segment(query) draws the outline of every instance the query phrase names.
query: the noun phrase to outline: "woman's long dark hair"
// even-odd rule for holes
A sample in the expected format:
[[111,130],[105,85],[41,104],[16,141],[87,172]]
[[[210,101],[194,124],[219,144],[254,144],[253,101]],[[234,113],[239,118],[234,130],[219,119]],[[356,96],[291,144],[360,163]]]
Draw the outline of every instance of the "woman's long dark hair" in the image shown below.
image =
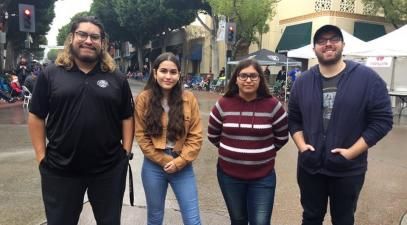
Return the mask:
[[227,89],[224,95],[224,96],[229,97],[235,96],[239,93],[239,89],[237,84],[236,84],[238,73],[239,75],[240,71],[248,67],[253,66],[259,75],[260,82],[257,91],[257,97],[269,97],[273,96],[271,95],[268,87],[267,86],[263,71],[260,65],[256,60],[252,59],[248,59],[240,62],[238,64],[234,71],[230,80],[228,84]]
[[[150,76],[144,90],[151,90],[151,96],[148,103],[146,117],[144,118],[146,126],[146,133],[154,137],[158,137],[162,135],[163,131],[162,116],[164,110],[161,103],[164,96],[162,89],[159,85],[154,76],[154,73],[157,73],[160,64],[165,61],[171,61],[176,65],[179,73],[181,68],[180,63],[176,56],[171,53],[163,53],[156,58],[156,59],[153,63],[153,67],[150,72]],[[181,77],[177,83],[172,89],[167,99],[169,108],[168,116],[167,139],[171,141],[174,141],[185,134],[184,117],[183,105]]]

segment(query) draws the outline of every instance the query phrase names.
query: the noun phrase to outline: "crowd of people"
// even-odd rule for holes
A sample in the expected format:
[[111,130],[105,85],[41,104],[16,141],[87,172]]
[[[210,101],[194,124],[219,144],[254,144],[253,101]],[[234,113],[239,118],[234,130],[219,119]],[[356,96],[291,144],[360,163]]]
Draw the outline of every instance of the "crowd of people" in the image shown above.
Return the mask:
[[[37,78],[43,69],[43,65],[36,62],[28,63],[25,57],[21,57],[15,70],[10,71],[6,71],[4,74],[0,74],[0,100],[4,102],[10,103],[14,103],[14,102],[23,100],[25,94],[28,94],[27,90],[32,93],[36,83]],[[24,90],[23,86],[27,88]]]
[[[134,100],[126,76],[117,71],[113,58],[105,52],[106,40],[103,26],[95,17],[80,17],[76,22],[72,23],[63,53],[38,77],[29,112],[28,126],[39,167],[43,200],[48,225],[77,225],[82,208],[83,198],[86,190],[97,224],[116,225],[120,223],[127,168],[132,157],[132,145],[134,136],[144,156],[141,174],[147,206],[147,224],[152,225],[163,225],[166,194],[169,185],[173,190],[180,207],[183,223],[187,225],[201,225],[197,184],[192,163],[198,158],[203,142],[203,130],[198,101],[190,91],[183,88],[179,60],[173,53],[163,53],[154,60],[145,88]],[[256,60],[250,59],[239,62],[227,85],[225,94],[213,105],[208,122],[208,139],[217,149],[218,159],[216,165],[218,183],[229,214],[231,225],[259,224],[266,225],[271,223],[277,179],[275,167],[278,152],[284,150],[290,134],[298,148],[298,182],[303,210],[302,225],[322,225],[327,209],[328,199],[333,224],[353,225],[358,196],[362,187],[367,166],[367,151],[388,133],[392,127],[391,105],[384,81],[372,70],[362,65],[342,59],[343,39],[341,31],[335,26],[324,26],[317,31],[314,37],[314,48],[319,64],[295,78],[287,111],[281,102],[270,93],[264,71]],[[284,80],[287,73],[283,68],[278,80]]]

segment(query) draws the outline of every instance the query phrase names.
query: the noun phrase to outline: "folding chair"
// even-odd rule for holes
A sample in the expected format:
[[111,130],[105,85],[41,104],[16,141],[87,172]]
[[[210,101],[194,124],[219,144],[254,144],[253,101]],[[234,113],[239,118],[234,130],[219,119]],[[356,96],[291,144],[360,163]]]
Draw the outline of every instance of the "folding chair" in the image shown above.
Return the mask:
[[32,97],[32,94],[26,86],[22,86],[24,96],[23,103],[23,107],[27,107],[28,108],[30,102]]

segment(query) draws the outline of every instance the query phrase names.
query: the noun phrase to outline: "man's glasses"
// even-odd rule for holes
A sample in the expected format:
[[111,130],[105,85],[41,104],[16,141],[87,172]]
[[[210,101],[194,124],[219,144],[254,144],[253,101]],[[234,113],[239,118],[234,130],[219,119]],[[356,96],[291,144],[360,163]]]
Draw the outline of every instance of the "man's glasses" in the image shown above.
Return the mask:
[[97,41],[101,40],[101,35],[99,34],[90,34],[86,32],[80,31],[76,31],[75,34],[80,41],[86,41],[89,36],[91,40],[93,42],[99,42]]
[[328,42],[329,40],[331,44],[335,44],[341,41],[342,40],[341,37],[337,36],[332,36],[334,37],[326,38],[320,38],[315,42],[319,45],[326,45]]
[[239,79],[243,81],[245,81],[249,78],[252,80],[250,81],[254,81],[258,80],[259,76],[259,74],[257,73],[239,73],[238,76]]

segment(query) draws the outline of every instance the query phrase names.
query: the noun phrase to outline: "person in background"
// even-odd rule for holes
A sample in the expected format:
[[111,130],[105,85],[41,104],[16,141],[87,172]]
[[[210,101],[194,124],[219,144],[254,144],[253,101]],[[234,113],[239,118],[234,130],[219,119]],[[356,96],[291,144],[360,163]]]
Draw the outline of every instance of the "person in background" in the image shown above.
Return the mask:
[[30,74],[30,75],[26,77],[24,84],[25,88],[26,86],[28,90],[32,93],[34,89],[37,79],[38,75],[39,75],[39,71],[35,71],[31,73]]
[[13,97],[22,98],[24,95],[21,85],[20,85],[18,77],[12,74],[10,83],[11,91],[11,96]]
[[276,79],[276,81],[278,81],[282,83],[285,83],[286,79],[286,66],[282,66],[281,70],[278,73]]
[[127,169],[134,135],[133,102],[132,94],[125,75],[117,70],[113,60],[107,52],[107,42],[103,25],[94,17],[78,17],[72,24],[66,40],[63,52],[58,55],[55,64],[49,64],[38,78],[34,90],[29,111],[28,122],[29,131],[40,171],[42,193],[48,225],[77,225],[83,205],[84,195],[86,191],[97,225],[119,225],[125,187]]
[[270,84],[270,79],[271,73],[268,67],[269,66],[266,66],[264,72],[264,74],[267,84]]
[[225,67],[221,67],[223,68],[219,71],[218,78],[220,77],[224,77],[225,75]]
[[298,76],[299,77],[301,75],[301,71],[299,67],[296,67],[289,72],[288,73],[288,74],[290,78],[292,83],[294,83],[294,82]]
[[230,216],[231,224],[236,225],[259,224],[263,225],[270,224],[273,206],[276,183],[276,174],[274,169],[276,154],[288,141],[288,134],[287,115],[282,104],[270,94],[261,68],[257,61],[251,59],[240,62],[233,73],[226,92],[222,98],[217,101],[210,114],[208,129],[208,138],[218,149],[219,156],[217,167],[217,178]]
[[18,78],[19,83],[22,84],[23,84],[26,78],[30,73],[31,71],[28,65],[27,59],[25,57],[21,57],[16,69],[16,74]]
[[367,161],[368,149],[373,146],[391,130],[393,121],[391,103],[385,83],[376,72],[365,66],[352,61],[343,60],[342,54],[344,45],[342,32],[338,27],[331,25],[325,25],[318,29],[313,37],[314,49],[319,64],[302,74],[295,82],[292,88],[288,107],[289,129],[292,137],[298,149],[297,179],[301,195],[301,204],[303,208],[302,225],[322,225],[327,209],[328,199],[333,224],[344,225],[353,225],[358,198],[364,182],[367,168]]
[[135,137],[144,155],[144,159],[142,167],[142,181],[147,202],[147,225],[161,225],[163,221],[165,202],[168,184],[170,184],[176,196],[182,214],[183,224],[188,225],[194,225],[201,224],[199,210],[197,188],[192,163],[197,157],[202,145],[202,127],[197,100],[191,92],[183,90],[180,74],[180,63],[175,55],[171,53],[162,53],[154,62],[150,77],[143,91],[136,97],[135,122]]

